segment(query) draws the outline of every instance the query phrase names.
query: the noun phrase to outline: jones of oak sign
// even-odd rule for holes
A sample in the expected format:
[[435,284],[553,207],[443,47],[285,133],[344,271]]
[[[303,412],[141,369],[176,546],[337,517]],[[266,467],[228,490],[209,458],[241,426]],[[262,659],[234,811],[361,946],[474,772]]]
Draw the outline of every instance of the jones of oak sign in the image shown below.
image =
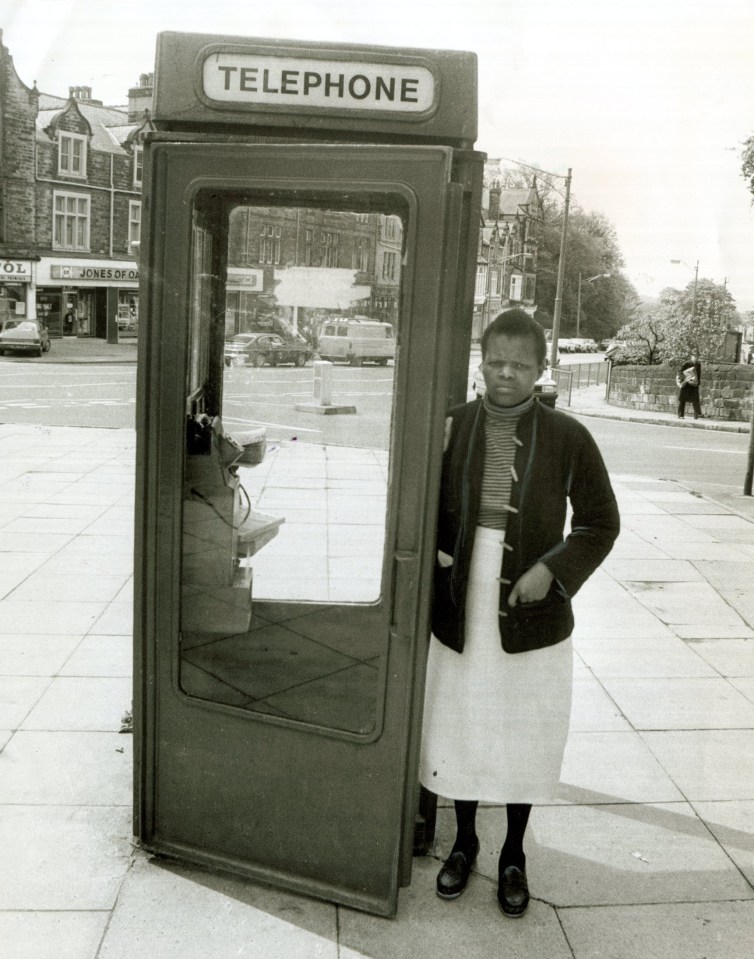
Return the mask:
[[419,65],[343,60],[327,60],[289,56],[256,55],[237,52],[215,52],[208,56],[202,67],[203,92],[208,99],[224,103],[304,107],[316,109],[347,109],[402,113],[423,113],[433,106],[436,92],[434,74],[429,68]]

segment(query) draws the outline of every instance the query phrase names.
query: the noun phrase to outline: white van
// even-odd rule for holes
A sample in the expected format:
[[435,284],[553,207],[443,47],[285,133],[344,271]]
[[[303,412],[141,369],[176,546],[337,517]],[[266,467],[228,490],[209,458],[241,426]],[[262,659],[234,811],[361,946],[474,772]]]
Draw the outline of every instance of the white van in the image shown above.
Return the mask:
[[320,358],[334,362],[345,361],[354,366],[361,366],[366,362],[373,362],[383,366],[395,356],[395,342],[392,324],[369,319],[363,315],[352,318],[330,318],[321,325],[318,347]]

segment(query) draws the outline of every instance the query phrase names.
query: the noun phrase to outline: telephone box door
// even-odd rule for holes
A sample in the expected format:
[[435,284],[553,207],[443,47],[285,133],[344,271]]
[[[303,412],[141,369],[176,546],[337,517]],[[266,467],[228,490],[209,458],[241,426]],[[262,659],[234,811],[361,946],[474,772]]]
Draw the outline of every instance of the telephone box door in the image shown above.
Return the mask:
[[[384,915],[395,913],[398,885],[408,883],[417,777],[416,767],[436,491],[450,366],[461,191],[452,181],[452,149],[436,147],[171,142],[167,135],[147,146],[141,302],[146,318],[140,336],[136,582],[136,804],[139,837],[152,849]],[[317,345],[342,339],[346,349],[322,363]]]

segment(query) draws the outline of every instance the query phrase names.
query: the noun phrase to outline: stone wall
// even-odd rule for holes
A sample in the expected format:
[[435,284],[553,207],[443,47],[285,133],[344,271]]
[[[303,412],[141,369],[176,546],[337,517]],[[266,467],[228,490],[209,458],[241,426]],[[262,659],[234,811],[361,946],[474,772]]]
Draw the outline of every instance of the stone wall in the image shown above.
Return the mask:
[[[676,368],[669,366],[621,366],[612,368],[608,401],[610,405],[639,410],[677,413],[678,389],[675,382]],[[703,416],[713,419],[749,422],[752,411],[752,396],[754,388],[754,365],[721,363],[717,364],[702,364],[700,397]],[[691,414],[690,404],[686,413]]]

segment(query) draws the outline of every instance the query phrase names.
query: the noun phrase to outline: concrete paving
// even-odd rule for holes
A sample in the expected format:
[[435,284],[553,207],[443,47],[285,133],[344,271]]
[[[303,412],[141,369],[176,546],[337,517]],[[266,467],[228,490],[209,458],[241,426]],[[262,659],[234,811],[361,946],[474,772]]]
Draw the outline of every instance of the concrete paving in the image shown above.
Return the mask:
[[[482,850],[467,891],[458,902],[443,902],[434,895],[435,875],[454,835],[451,803],[441,798],[434,854],[415,860],[411,885],[401,891],[397,919],[385,920],[188,865],[153,859],[134,846],[131,834],[131,736],[118,732],[131,700],[132,546],[135,436],[130,431],[0,425],[0,770],[0,954],[6,959],[208,959],[244,956],[272,959],[378,959],[513,956],[523,959],[743,959],[751,954],[754,931],[754,503],[748,497],[730,506],[695,496],[678,484],[627,475],[613,476],[624,525],[614,551],[576,599],[574,706],[558,801],[533,809],[526,847],[532,903],[526,918],[514,923],[501,916],[495,900],[497,855],[504,830],[505,810],[491,805],[479,809]],[[291,460],[273,452],[266,473],[266,491],[295,482],[284,465]],[[594,394],[572,403],[578,415],[608,415]]]

